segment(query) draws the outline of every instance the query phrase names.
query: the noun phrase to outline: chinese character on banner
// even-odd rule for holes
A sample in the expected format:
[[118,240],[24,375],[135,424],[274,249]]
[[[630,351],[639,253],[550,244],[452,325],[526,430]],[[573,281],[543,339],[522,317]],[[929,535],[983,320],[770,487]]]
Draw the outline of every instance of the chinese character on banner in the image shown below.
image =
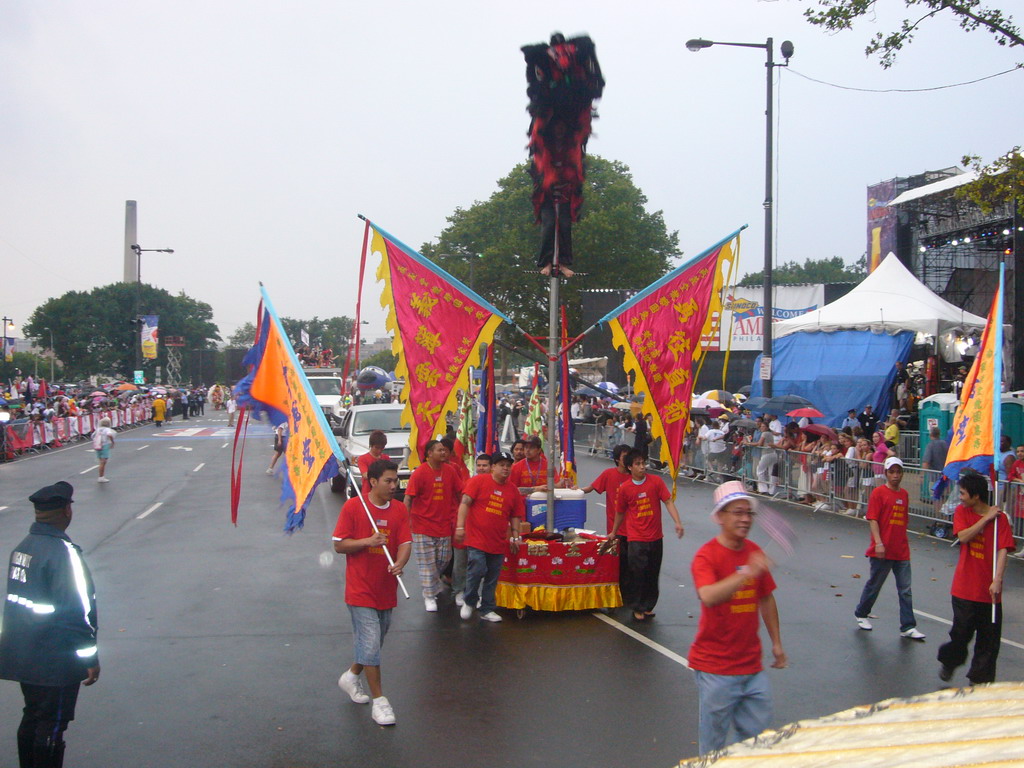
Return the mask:
[[624,350],[626,368],[636,374],[636,390],[647,395],[643,402],[643,412],[652,416],[651,438],[661,438],[661,460],[668,464],[673,483],[673,493],[689,418],[690,403],[696,374],[694,368],[704,351],[699,339],[706,333],[715,331],[721,316],[721,291],[735,265],[734,243],[738,244],[740,229],[638,294],[602,319],[611,328],[613,345]]
[[377,276],[384,284],[382,303],[387,309],[387,328],[395,333],[395,348],[398,359],[395,374],[404,384],[399,399],[405,404],[401,423],[411,425],[409,465],[414,467],[421,463],[426,442],[446,431],[445,417],[457,408],[457,392],[468,387],[470,366],[478,366],[480,344],[491,344],[497,328],[506,316],[438,266],[372,223],[373,237],[371,251],[382,256]]

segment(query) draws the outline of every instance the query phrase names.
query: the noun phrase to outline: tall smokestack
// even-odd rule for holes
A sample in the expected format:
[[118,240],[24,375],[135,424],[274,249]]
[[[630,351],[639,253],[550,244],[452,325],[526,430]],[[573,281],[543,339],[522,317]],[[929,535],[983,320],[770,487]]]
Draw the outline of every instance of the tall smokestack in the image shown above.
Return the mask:
[[136,253],[132,250],[131,246],[138,243],[137,234],[137,202],[133,200],[127,200],[125,204],[125,230],[124,253],[124,282],[133,283],[138,281],[138,262]]

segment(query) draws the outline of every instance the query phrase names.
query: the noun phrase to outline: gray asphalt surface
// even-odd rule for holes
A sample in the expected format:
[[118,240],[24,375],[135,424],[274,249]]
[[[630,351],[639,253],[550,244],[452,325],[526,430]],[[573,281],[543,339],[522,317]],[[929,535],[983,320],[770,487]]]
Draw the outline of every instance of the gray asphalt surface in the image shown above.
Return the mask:
[[[32,519],[27,497],[39,487],[63,479],[75,485],[75,518],[68,534],[83,547],[98,586],[102,677],[80,695],[77,720],[69,728],[67,765],[79,768],[201,766],[295,768],[338,766],[509,766],[666,767],[696,754],[696,693],[691,672],[658,648],[685,657],[700,615],[688,570],[693,552],[716,532],[709,518],[711,487],[682,480],[677,503],[688,531],[684,540],[667,540],[656,619],[637,626],[622,609],[607,622],[589,613],[506,615],[502,625],[461,621],[447,596],[437,614],[425,614],[413,569],[405,577],[413,599],[400,601],[383,653],[384,686],[399,719],[396,728],[381,729],[370,720],[369,707],[352,704],[335,683],[351,658],[351,627],[343,601],[343,558],[333,555],[330,538],[341,499],[321,486],[300,534],[283,535],[278,481],[264,474],[273,442],[268,427],[252,427],[246,445],[240,526],[229,524],[228,483],[232,439],[224,415],[121,432],[108,467],[109,484],[96,484],[93,455],[87,443],[0,466],[0,545],[3,558],[25,534]],[[799,538],[795,556],[779,559],[774,571],[789,669],[771,672],[777,725],[891,697],[937,690],[935,651],[946,635],[950,613],[948,590],[957,551],[939,540],[912,536],[915,602],[924,644],[899,638],[895,586],[887,584],[876,607],[875,631],[859,631],[851,616],[867,572],[865,522],[778,504]],[[1024,680],[1024,567],[1013,560],[1006,581],[1004,638],[998,679]],[[0,684],[0,766],[16,765],[15,732],[22,704],[17,684]],[[604,531],[603,497],[588,496],[590,526]],[[582,483],[608,465],[606,460],[579,456]],[[655,648],[617,629],[630,627]],[[754,541],[769,543],[755,528]]]

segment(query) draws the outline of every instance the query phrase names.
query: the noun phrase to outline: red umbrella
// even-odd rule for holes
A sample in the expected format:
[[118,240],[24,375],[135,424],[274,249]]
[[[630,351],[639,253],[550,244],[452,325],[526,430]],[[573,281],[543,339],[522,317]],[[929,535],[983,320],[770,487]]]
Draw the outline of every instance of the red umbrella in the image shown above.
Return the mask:
[[788,416],[800,418],[800,417],[817,418],[823,417],[825,415],[813,407],[802,407],[787,413]]
[[811,424],[802,428],[802,431],[823,436],[833,441],[838,441],[838,436],[836,432],[828,426],[821,424]]

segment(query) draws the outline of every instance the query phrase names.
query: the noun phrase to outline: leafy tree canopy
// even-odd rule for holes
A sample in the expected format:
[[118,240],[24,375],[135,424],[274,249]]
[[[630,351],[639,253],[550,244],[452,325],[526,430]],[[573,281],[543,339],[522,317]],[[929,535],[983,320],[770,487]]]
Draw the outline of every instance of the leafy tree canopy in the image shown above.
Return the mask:
[[[862,281],[867,276],[866,259],[863,255],[852,267],[846,264],[840,256],[817,260],[809,259],[803,264],[791,261],[773,269],[772,274],[773,284],[779,285],[856,282]],[[746,287],[763,285],[764,271],[754,273],[746,274],[737,285]]]
[[977,180],[957,190],[958,195],[978,205],[985,214],[989,213],[994,206],[1015,201],[1019,210],[1024,210],[1024,157],[1021,153],[1021,148],[1017,145],[1009,152],[991,163],[983,164],[980,157],[971,155],[965,156],[962,161],[966,166],[978,172],[979,176]]
[[[880,64],[886,69],[892,66],[899,51],[913,40],[915,34],[923,23],[938,15],[953,16],[966,32],[982,29],[993,35],[999,46],[1024,46],[1024,38],[1011,16],[998,9],[982,7],[981,0],[903,0],[908,10],[913,12],[914,18],[903,19],[899,29],[888,33],[877,32],[864,50],[867,56],[879,55]],[[818,0],[818,8],[806,9],[805,16],[810,23],[832,31],[850,30],[856,20],[874,13],[877,0]]]
[[[535,225],[531,200],[532,183],[525,162],[497,182],[499,188],[488,200],[454,212],[437,242],[424,244],[420,251],[503,311],[530,333],[547,336],[548,321],[548,279],[538,275],[535,256],[539,248],[540,228]],[[579,222],[573,226],[574,270],[585,273],[563,282],[561,295],[567,309],[570,331],[581,331],[580,290],[602,288],[644,288],[665,274],[671,266],[670,259],[680,256],[677,233],[667,231],[662,213],[646,211],[647,198],[634,184],[627,165],[588,155],[585,197]]]
[[[311,344],[318,344],[323,348],[330,347],[336,355],[344,354],[347,349],[354,325],[354,319],[344,316],[321,319],[315,316],[310,320],[300,320],[288,317],[280,318],[286,333],[293,345],[297,347],[301,342],[301,331],[305,330],[308,334]],[[248,321],[228,337],[228,346],[247,348],[252,344],[255,337],[255,324]]]
[[[212,348],[220,338],[210,305],[182,294],[175,296],[151,285],[119,282],[85,292],[73,291],[49,300],[35,310],[24,327],[26,335],[49,339],[47,328],[52,329],[55,354],[65,364],[65,376],[77,378],[103,373],[127,378],[134,367],[139,334],[135,319],[140,314],[159,315],[159,336],[182,336],[185,342],[185,349]],[[158,354],[160,364],[165,364],[165,348],[161,343]]]
[[398,358],[388,350],[383,350],[369,357],[360,359],[360,368],[364,368],[368,366],[375,366],[387,371],[394,371],[397,365]]

